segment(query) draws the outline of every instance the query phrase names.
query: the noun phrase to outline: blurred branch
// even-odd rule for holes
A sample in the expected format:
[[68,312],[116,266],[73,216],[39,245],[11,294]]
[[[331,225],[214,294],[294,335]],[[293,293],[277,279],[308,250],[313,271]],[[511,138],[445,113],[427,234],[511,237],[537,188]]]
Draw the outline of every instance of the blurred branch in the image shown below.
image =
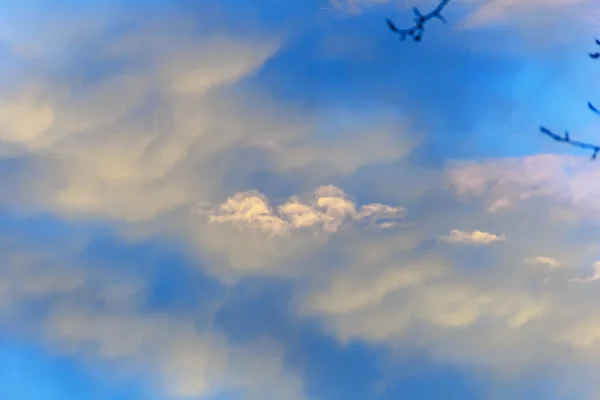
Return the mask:
[[413,7],[415,25],[407,29],[399,29],[389,18],[385,20],[390,30],[391,30],[398,35],[401,41],[406,40],[407,36],[411,36],[415,42],[421,41],[424,31],[425,24],[432,19],[436,18],[446,23],[446,19],[442,16],[441,12],[450,0],[441,0],[440,4],[432,11],[424,15],[419,11],[417,7]]

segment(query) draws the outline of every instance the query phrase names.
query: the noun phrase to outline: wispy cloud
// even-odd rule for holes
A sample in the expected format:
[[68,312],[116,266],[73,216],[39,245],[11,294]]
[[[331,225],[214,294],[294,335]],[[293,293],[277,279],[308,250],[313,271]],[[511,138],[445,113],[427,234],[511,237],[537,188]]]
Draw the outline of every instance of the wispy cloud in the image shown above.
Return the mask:
[[174,310],[160,311],[148,309],[148,297],[153,283],[149,273],[116,272],[110,267],[88,259],[79,253],[81,246],[70,247],[67,242],[51,249],[36,242],[24,243],[12,240],[1,246],[4,262],[0,277],[0,323],[5,333],[26,331],[23,338],[53,346],[56,352],[66,355],[74,355],[99,362],[118,374],[131,371],[156,377],[154,390],[176,398],[203,397],[220,393],[224,390],[241,390],[250,398],[263,398],[266,392],[277,398],[304,399],[303,387],[298,377],[285,371],[281,346],[275,342],[266,341],[248,346],[231,343],[225,336],[212,326],[198,327],[187,317]]
[[542,200],[549,205],[568,208],[580,217],[592,215],[597,208],[596,189],[588,184],[600,171],[597,165],[589,164],[589,159],[585,157],[550,155],[537,155],[521,158],[494,160],[480,163],[472,162],[455,162],[449,168],[447,174],[448,180],[456,192],[461,196],[478,197],[485,201],[487,209],[492,212],[509,211],[518,205],[535,200]]
[[534,265],[545,266],[552,269],[557,268],[561,266],[560,262],[550,257],[544,256],[536,256],[538,257],[528,258],[525,261],[526,263]]
[[[547,16],[557,17],[562,14],[564,18],[565,11],[570,13],[579,11],[583,13],[586,10],[595,9],[594,4],[588,0],[535,0],[531,1],[513,0],[497,0],[469,1],[465,0],[464,3],[473,3],[477,4],[476,11],[464,22],[468,26],[474,26],[502,22],[510,22],[518,17],[527,16],[530,21],[537,16],[544,16],[547,21]],[[578,15],[579,19],[583,21],[583,15]]]
[[572,283],[573,282],[585,283],[594,281],[600,279],[600,261],[599,263],[598,261],[594,263],[593,268],[594,270],[592,275],[584,278],[576,278],[572,279]]
[[390,0],[329,0],[329,4],[331,8],[342,11],[351,15],[360,14],[364,9],[379,5],[386,5],[390,3]]
[[[179,11],[153,16],[122,10],[121,17],[58,18],[46,35],[5,35],[11,66],[0,78],[0,206],[0,230],[9,237],[23,225],[28,238],[96,235],[99,239],[70,250],[65,244],[39,248],[35,241],[0,249],[5,263],[0,271],[0,321],[4,332],[27,333],[26,339],[52,347],[58,353],[93,361],[109,375],[125,371],[149,377],[164,396],[199,397],[232,393],[248,399],[302,399],[319,392],[306,359],[332,356],[318,346],[334,346],[341,359],[352,351],[334,344],[357,341],[371,358],[383,347],[390,360],[402,359],[405,348],[495,379],[527,377],[528,371],[552,374],[557,382],[583,368],[597,370],[599,330],[595,306],[598,295],[593,283],[599,274],[586,270],[598,258],[597,231],[597,166],[583,157],[535,154],[524,157],[492,159],[478,151],[513,152],[515,146],[496,146],[513,128],[493,121],[513,121],[520,126],[546,107],[570,108],[559,91],[547,93],[551,74],[538,56],[481,53],[448,35],[420,47],[392,48],[364,29],[373,15],[355,15],[356,31],[304,24],[312,30],[290,37],[251,30],[250,25],[222,27],[194,23]],[[457,2],[456,14],[479,6],[480,29],[495,19],[543,7],[542,1],[518,8],[505,2]],[[361,59],[352,50],[322,60],[323,42],[335,34],[344,42],[359,36],[373,52]],[[280,316],[270,308],[250,312],[241,294],[267,298],[282,309]],[[384,12],[385,2],[347,2],[333,4],[354,13],[380,3],[372,12]],[[223,315],[239,304],[250,323],[225,324]],[[63,221],[64,230],[23,219],[33,214]],[[286,293],[273,302],[267,295],[280,283]],[[532,139],[518,151],[534,153],[538,150]],[[457,153],[478,159],[442,162]],[[560,1],[553,11],[579,9]],[[567,74],[563,87],[584,79]],[[122,247],[104,250],[108,236]],[[164,246],[174,253],[147,254]],[[414,1],[424,10],[437,2]],[[150,274],[154,261],[160,264],[160,273]],[[494,34],[485,31],[486,50]],[[206,284],[220,288],[214,298]],[[533,76],[541,76],[535,87],[528,86]],[[468,152],[459,142],[469,136]],[[93,221],[95,232],[82,234]]]
[[451,233],[447,236],[442,237],[442,240],[451,243],[479,244],[488,244],[499,241],[506,241],[506,236],[503,234],[499,236],[494,234],[477,230],[470,232],[457,230],[455,229],[450,232]]

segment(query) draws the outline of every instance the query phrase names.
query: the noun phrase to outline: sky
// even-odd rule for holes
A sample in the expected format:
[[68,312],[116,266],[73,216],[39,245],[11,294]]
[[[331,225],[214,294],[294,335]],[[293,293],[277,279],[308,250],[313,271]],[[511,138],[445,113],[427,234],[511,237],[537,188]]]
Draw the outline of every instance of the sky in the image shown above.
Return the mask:
[[384,25],[389,16],[399,27],[412,25],[412,5],[426,11],[436,6],[436,0],[304,0],[243,2],[234,0],[54,1],[31,0],[2,4],[0,18],[0,397],[13,400],[169,400],[560,399],[591,400],[600,398],[600,202],[594,181],[600,181],[600,164],[589,161],[589,152],[551,141],[539,132],[540,125],[596,144],[600,120],[586,108],[586,101],[600,102],[599,64],[588,57],[600,32],[600,6],[593,0],[452,0],[443,13],[449,23],[429,22],[422,43],[401,42]]

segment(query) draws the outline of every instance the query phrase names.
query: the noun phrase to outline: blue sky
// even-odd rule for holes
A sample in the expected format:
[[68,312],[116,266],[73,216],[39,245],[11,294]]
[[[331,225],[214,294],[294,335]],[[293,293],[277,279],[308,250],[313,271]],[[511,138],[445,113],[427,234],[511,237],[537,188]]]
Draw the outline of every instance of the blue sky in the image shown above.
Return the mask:
[[382,399],[595,399],[599,397],[600,316],[598,312],[600,268],[598,181],[600,169],[587,153],[552,142],[539,133],[539,125],[594,143],[600,121],[585,107],[588,100],[600,102],[597,65],[586,54],[594,49],[600,10],[592,0],[453,0],[446,9],[447,25],[432,20],[421,43],[399,42],[384,26],[386,16],[401,26],[410,24],[412,4],[426,10],[437,5],[435,0],[393,1],[378,0],[241,1],[52,2],[32,0],[5,5],[0,13],[0,185],[0,397],[14,400],[79,399],[325,400]]

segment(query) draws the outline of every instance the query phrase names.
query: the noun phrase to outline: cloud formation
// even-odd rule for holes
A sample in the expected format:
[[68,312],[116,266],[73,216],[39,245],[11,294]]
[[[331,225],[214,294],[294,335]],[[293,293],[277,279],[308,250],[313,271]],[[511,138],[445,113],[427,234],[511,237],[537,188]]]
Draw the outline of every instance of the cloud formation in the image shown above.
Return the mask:
[[324,232],[335,232],[351,223],[384,229],[399,226],[406,214],[406,209],[377,203],[361,205],[359,209],[354,202],[339,188],[331,185],[319,187],[309,193],[292,197],[275,208],[270,206],[268,198],[257,191],[250,191],[239,193],[231,197],[214,209],[206,209],[206,205],[199,206],[198,211],[201,215],[206,215],[210,223],[230,223],[241,228],[247,227],[261,230],[274,235],[287,235],[291,230],[311,228]]
[[73,246],[66,242],[53,248],[34,242],[25,243],[5,236],[1,247],[4,261],[0,275],[0,325],[5,333],[21,335],[26,339],[52,346],[54,350],[64,355],[74,355],[100,364],[100,370],[110,369],[114,375],[131,372],[156,377],[154,390],[178,398],[201,398],[229,391],[239,391],[251,399],[278,398],[304,399],[304,388],[299,378],[285,370],[281,345],[266,341],[249,346],[234,344],[212,326],[199,327],[188,317],[174,310],[170,312],[151,310],[147,308],[152,282],[149,274],[116,271],[110,267],[82,257],[80,244]]
[[[469,17],[465,23],[469,26],[477,26],[502,22],[507,22],[509,23],[517,17],[527,17],[528,21],[532,20],[536,17],[544,17],[547,22],[549,16],[556,18],[560,15],[563,17],[575,17],[582,20],[582,15],[576,16],[577,11],[583,12],[595,9],[593,2],[586,0],[535,0],[531,1],[499,0],[483,0],[477,1],[463,0],[464,4],[474,3],[478,5],[475,11]],[[585,22],[592,22],[592,19]],[[565,15],[566,12],[571,15]]]
[[542,256],[536,256],[538,257],[529,258],[524,261],[529,264],[536,265],[545,266],[552,269],[557,268],[561,266],[560,262],[550,257]]
[[494,234],[477,230],[470,232],[462,231],[453,229],[448,236],[441,238],[445,241],[450,243],[479,244],[488,244],[499,241],[506,241],[506,236],[503,234],[499,236]]
[[[267,169],[276,173],[294,173],[314,182],[336,176],[345,176],[370,163],[396,161],[409,154],[416,145],[407,136],[395,134],[403,123],[395,116],[382,114],[379,124],[366,126],[361,133],[354,128],[324,126],[318,115],[305,115],[298,109],[279,104],[250,85],[243,90],[232,89],[252,76],[279,51],[279,39],[260,36],[245,39],[235,35],[210,35],[195,37],[183,27],[169,29],[136,19],[130,32],[124,36],[109,36],[111,24],[105,26],[99,35],[108,35],[103,42],[90,37],[81,58],[76,60],[62,59],[57,67],[44,64],[45,57],[39,60],[43,72],[32,76],[15,76],[0,99],[0,137],[3,159],[27,159],[25,167],[18,171],[18,184],[3,202],[77,217],[98,216],[130,222],[150,221],[164,214],[181,211],[202,199],[212,199],[231,190],[221,185],[230,174],[237,174],[241,180],[249,179],[253,172]],[[65,72],[91,64],[120,66],[112,72],[92,79],[80,72],[77,79],[65,79]],[[316,135],[325,128],[335,132],[330,138]]]
[[491,160],[479,163],[466,161],[454,162],[450,164],[447,173],[447,179],[451,187],[461,196],[482,199],[488,212],[507,212],[518,209],[518,206],[534,201],[542,201],[546,208],[567,213],[574,217],[595,219],[594,215],[600,206],[596,195],[597,191],[589,182],[595,180],[600,171],[596,164],[592,164],[584,157],[561,155],[542,154],[520,158]]
[[329,5],[334,9],[339,10],[352,15],[360,14],[364,9],[374,6],[381,5],[387,5],[389,2],[389,0],[329,0]]
[[[543,154],[517,158],[450,161],[445,168],[429,161],[431,145],[418,154],[425,135],[439,127],[427,121],[446,110],[467,78],[431,69],[458,86],[423,86],[405,96],[421,105],[435,99],[432,111],[399,105],[387,94],[370,103],[368,89],[384,80],[379,73],[355,75],[335,64],[335,77],[322,86],[334,92],[319,104],[291,100],[274,89],[280,81],[301,79],[278,69],[294,58],[294,44],[269,34],[238,34],[225,29],[199,33],[178,17],[170,23],[139,17],[127,22],[127,30],[94,19],[93,29],[74,26],[68,40],[51,33],[37,49],[33,40],[9,41],[10,55],[26,66],[5,76],[0,104],[0,205],[14,213],[42,212],[71,222],[92,220],[117,231],[125,247],[130,239],[166,238],[195,257],[189,269],[208,273],[232,299],[249,282],[284,282],[292,301],[287,317],[297,326],[313,322],[341,343],[355,341],[380,346],[399,358],[409,349],[495,377],[541,370],[549,363],[572,373],[583,366],[597,369],[599,335],[595,285],[598,273],[586,269],[598,259],[600,249],[593,239],[597,223],[596,165],[585,158]],[[246,398],[303,399],[306,395],[302,378],[287,367],[286,352],[292,344],[276,340],[236,342],[236,333],[215,327],[215,314],[227,299],[203,300],[210,312],[200,312],[196,299],[185,299],[192,312],[182,315],[171,305],[158,307],[146,297],[155,278],[131,266],[115,270],[74,257],[64,261],[65,248],[56,245],[48,262],[32,247],[15,255],[2,251],[7,266],[0,271],[0,315],[5,327],[26,332],[63,352],[113,367],[124,366],[154,378],[168,395],[198,397],[233,391]],[[487,114],[460,107],[448,113],[457,119]],[[338,6],[362,9],[368,2],[336,2]],[[500,1],[494,7],[484,19],[506,12]],[[443,136],[455,120],[440,118]],[[411,82],[418,71],[403,63]],[[444,234],[446,242],[485,246],[450,246],[439,239]],[[504,69],[506,59],[487,61]],[[320,89],[319,73],[309,82]],[[183,296],[205,291],[195,286]]]
[[281,356],[276,348],[268,344],[237,348],[231,345],[222,337],[212,332],[201,332],[191,322],[174,319],[166,315],[150,315],[130,314],[119,312],[101,313],[72,309],[57,309],[45,322],[44,330],[50,340],[65,348],[67,352],[79,352],[105,360],[123,363],[143,370],[151,366],[149,372],[158,376],[166,393],[179,398],[202,398],[228,391],[241,391],[248,399],[268,398],[274,400],[282,397],[299,400],[304,398],[302,385],[298,378],[284,373]]

